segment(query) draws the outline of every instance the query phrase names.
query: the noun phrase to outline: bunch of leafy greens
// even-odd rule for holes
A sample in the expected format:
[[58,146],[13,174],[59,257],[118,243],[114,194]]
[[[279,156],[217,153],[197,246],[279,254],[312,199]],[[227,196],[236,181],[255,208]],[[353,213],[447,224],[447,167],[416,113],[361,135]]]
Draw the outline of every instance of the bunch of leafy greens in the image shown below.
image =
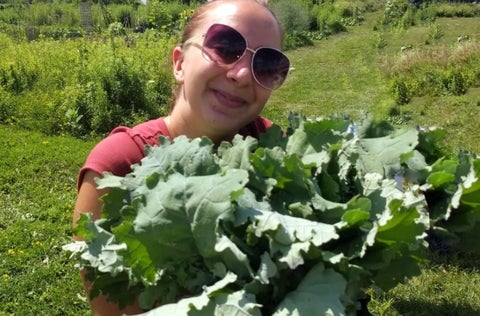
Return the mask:
[[230,143],[223,143],[217,148],[206,138],[190,139],[179,137],[172,141],[162,137],[160,146],[148,148],[147,156],[123,178],[107,174],[98,182],[100,187],[111,188],[104,199],[103,218],[95,221],[83,214],[74,233],[86,240],[64,246],[76,257],[78,267],[89,271],[88,276],[93,283],[92,296],[102,293],[122,305],[130,304],[135,297],[153,315],[354,315],[366,288],[375,287],[386,291],[418,273],[428,247],[425,237],[432,232],[439,232],[450,241],[460,238],[480,222],[480,160],[467,153],[453,159],[440,158],[437,144],[442,135],[441,131],[398,130],[368,121],[356,125],[341,118],[308,120],[293,114],[286,136],[276,125],[259,139],[238,136]]

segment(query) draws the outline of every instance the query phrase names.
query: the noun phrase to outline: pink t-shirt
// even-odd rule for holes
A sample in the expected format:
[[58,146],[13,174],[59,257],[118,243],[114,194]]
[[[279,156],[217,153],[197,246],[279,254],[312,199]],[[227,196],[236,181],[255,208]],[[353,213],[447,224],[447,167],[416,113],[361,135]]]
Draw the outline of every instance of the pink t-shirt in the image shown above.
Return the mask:
[[[78,181],[78,189],[87,170],[91,170],[99,174],[106,172],[110,172],[115,175],[120,176],[124,176],[131,171],[131,165],[140,162],[145,155],[145,145],[155,146],[159,144],[158,138],[161,136],[169,137],[169,133],[163,117],[142,123],[131,128],[122,126],[116,128],[105,138],[94,147],[88,156],[84,165],[79,172]],[[260,134],[265,132],[273,123],[269,120],[260,116],[239,131],[240,135],[258,138]]]

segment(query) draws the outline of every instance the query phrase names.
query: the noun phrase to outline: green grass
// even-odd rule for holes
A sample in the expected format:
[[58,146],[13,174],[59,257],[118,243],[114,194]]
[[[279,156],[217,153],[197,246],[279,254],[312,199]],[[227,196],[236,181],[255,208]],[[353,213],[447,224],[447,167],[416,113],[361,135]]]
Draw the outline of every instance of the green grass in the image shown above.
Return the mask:
[[[392,123],[438,127],[447,130],[446,144],[455,150],[459,148],[480,153],[480,134],[478,128],[480,113],[480,88],[470,88],[464,96],[442,96],[414,98],[409,104],[397,107],[389,91],[386,69],[391,62],[399,58],[403,46],[410,45],[417,50],[448,48],[455,47],[458,36],[467,35],[473,40],[480,41],[480,18],[441,18],[436,21],[444,35],[434,44],[426,45],[424,41],[428,40],[429,25],[415,26],[403,31],[373,32],[373,26],[380,12],[367,13],[365,23],[360,26],[351,27],[348,32],[337,35],[324,40],[316,41],[314,47],[307,47],[286,52],[292,61],[293,70],[282,88],[274,92],[265,110],[265,114],[286,126],[286,117],[290,111],[303,113],[308,116],[327,116],[337,114],[346,114],[355,119],[369,114],[377,119],[388,119],[391,112],[395,110],[397,116]],[[384,42],[385,48],[377,48],[381,37]]]
[[[0,158],[0,247],[0,315],[88,315],[89,311],[76,269],[60,247],[70,241],[71,232],[70,228],[72,211],[75,198],[76,173],[96,140],[85,141],[69,137],[53,137],[16,128],[0,125],[0,132],[3,136],[0,141],[2,148],[6,148]],[[434,257],[429,265],[424,268],[421,275],[411,280],[408,284],[399,286],[383,296],[374,293],[369,308],[377,315],[474,315],[480,313],[480,257],[449,257]]]
[[[2,153],[0,159],[0,315],[89,315],[89,311],[76,269],[60,247],[70,241],[71,216],[76,194],[76,175],[86,156],[97,140],[81,140],[64,136],[50,137],[15,127],[0,125]],[[315,42],[315,46],[287,52],[292,60],[294,68],[284,87],[274,93],[264,114],[285,126],[289,111],[297,111],[309,116],[322,116],[334,114],[347,114],[355,118],[368,114],[385,119],[395,105],[389,93],[383,70],[386,58],[398,56],[401,47],[406,44],[422,48],[428,35],[428,26],[416,26],[404,32],[384,33],[386,48],[378,49],[379,33],[372,31],[377,13],[370,13],[364,25],[350,28],[348,32]],[[476,256],[453,256],[449,257],[433,256],[430,263],[423,268],[421,275],[383,295],[372,292],[371,311],[378,315],[480,315],[480,258]],[[443,127],[448,131],[447,143],[454,148],[463,148],[480,152],[480,135],[478,131],[480,88],[470,88],[464,96],[420,97],[398,109],[401,123]],[[480,19],[441,19],[437,20],[444,35],[435,45],[453,45],[458,35],[468,35],[473,39],[480,40]]]
[[440,315],[444,316],[449,315],[478,315],[480,311],[480,256],[463,256],[455,254],[441,256],[432,254],[430,258],[431,262],[423,269],[421,274],[408,282],[398,286],[385,295],[378,295],[371,290],[372,300],[369,306],[370,311],[376,315],[410,315],[421,316]]
[[78,296],[84,295],[78,273],[61,247],[70,241],[71,231],[71,219],[76,193],[76,175],[88,152],[93,145],[93,141],[88,142],[68,137],[47,137],[39,133],[24,131],[20,129],[0,125],[2,155],[0,155],[0,256],[0,315],[10,314],[17,315],[81,315],[88,311],[86,303],[81,301]]
[[302,48],[286,52],[292,61],[293,70],[282,88],[274,92],[264,112],[283,124],[289,111],[300,112],[308,116],[326,116],[334,114],[347,114],[354,118],[358,118],[368,114],[381,118],[385,118],[394,101],[389,96],[384,78],[378,65],[379,59],[375,46],[377,35],[372,31],[374,15],[370,14],[370,18],[360,27],[352,27],[348,33],[342,33],[324,40],[316,41],[314,46]]

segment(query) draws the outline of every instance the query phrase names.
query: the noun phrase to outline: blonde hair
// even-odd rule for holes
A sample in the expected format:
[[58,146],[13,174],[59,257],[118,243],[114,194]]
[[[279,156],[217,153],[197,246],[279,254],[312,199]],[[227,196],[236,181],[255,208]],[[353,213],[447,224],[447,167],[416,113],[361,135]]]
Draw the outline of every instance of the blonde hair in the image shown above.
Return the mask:
[[184,30],[181,40],[181,45],[187,40],[192,37],[193,32],[198,26],[201,22],[206,12],[213,7],[225,2],[232,2],[245,1],[254,2],[259,4],[268,10],[277,23],[278,26],[281,32],[281,40],[283,43],[283,30],[280,24],[278,19],[275,14],[268,5],[268,0],[211,0],[201,6],[194,12]]

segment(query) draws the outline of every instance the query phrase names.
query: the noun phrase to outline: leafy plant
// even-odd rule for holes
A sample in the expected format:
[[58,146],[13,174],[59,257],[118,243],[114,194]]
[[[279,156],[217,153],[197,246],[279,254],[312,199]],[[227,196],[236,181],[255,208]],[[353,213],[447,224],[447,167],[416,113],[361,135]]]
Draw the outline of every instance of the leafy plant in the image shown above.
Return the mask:
[[382,29],[382,28],[391,29],[389,28],[398,29],[406,29],[411,26],[415,24],[415,7],[407,0],[388,0],[385,5],[383,15],[380,19],[379,24],[375,27]]
[[305,120],[292,114],[286,138],[276,125],[258,140],[236,136],[232,143],[223,143],[217,148],[206,138],[188,139],[182,136],[172,141],[161,137],[161,146],[148,148],[148,155],[125,178],[105,174],[98,186],[111,188],[105,197],[102,220],[93,221],[90,215],[82,215],[75,232],[86,241],[66,245],[64,249],[72,251],[79,267],[89,270],[88,278],[93,281],[92,296],[106,292],[112,300],[126,305],[137,295],[143,308],[153,309],[147,315],[184,314],[195,311],[200,315],[210,315],[215,310],[226,313],[241,312],[250,315],[270,315],[327,313],[355,315],[355,302],[365,297],[364,289],[374,286],[386,291],[420,272],[420,266],[425,260],[427,231],[441,230],[451,236],[467,231],[480,221],[480,161],[467,153],[459,159],[442,159],[435,145],[441,137],[441,131],[396,130],[367,121],[356,124],[342,119]]
[[395,78],[391,80],[391,92],[394,99],[397,105],[407,104],[410,100],[408,87],[406,85],[404,80],[400,78]]
[[436,43],[437,42],[442,38],[444,34],[443,33],[440,27],[437,23],[432,23],[429,25],[428,32],[428,37],[425,42],[427,45]]
[[316,19],[316,24],[318,31],[319,31],[326,35],[330,35],[335,34],[346,31],[346,27],[344,23],[344,18],[342,15],[341,9],[337,9],[332,3],[323,3],[314,7],[312,10],[314,12]]
[[480,9],[476,3],[458,3],[441,2],[437,3],[431,3],[430,5],[435,13],[437,17],[472,17],[480,15]]
[[462,40],[453,47],[443,47],[421,51],[414,49],[406,50],[399,55],[389,71],[391,91],[392,95],[398,104],[407,104],[413,97],[428,95],[436,96],[445,95],[464,95],[471,88],[479,86],[478,77],[478,67],[472,66],[477,63],[480,57],[480,46],[478,42],[465,40]]
[[277,16],[286,33],[291,34],[295,33],[309,30],[309,9],[307,5],[301,1],[294,1],[279,0],[272,2],[272,8]]
[[159,29],[166,29],[171,26],[172,26],[173,22],[173,18],[171,12],[166,8],[165,4],[158,0],[148,1],[149,10],[148,15],[149,26],[153,28]]

